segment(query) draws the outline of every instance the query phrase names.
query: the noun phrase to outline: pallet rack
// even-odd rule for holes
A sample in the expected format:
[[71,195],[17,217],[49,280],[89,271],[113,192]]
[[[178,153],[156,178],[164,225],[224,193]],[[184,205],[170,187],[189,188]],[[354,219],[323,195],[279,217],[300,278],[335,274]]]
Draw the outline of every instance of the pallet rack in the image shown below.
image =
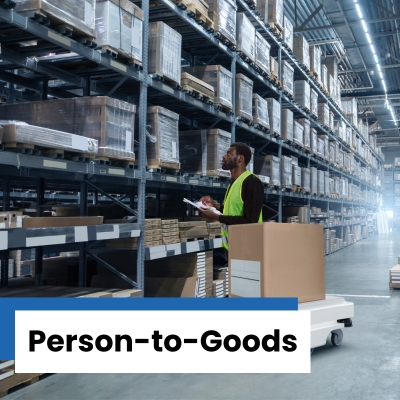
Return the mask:
[[[376,187],[268,133],[259,130],[236,118],[235,113],[229,113],[195,98],[147,73],[148,22],[161,20],[184,27],[182,58],[192,66],[196,62],[217,63],[227,67],[233,74],[233,102],[235,102],[235,73],[241,73],[254,80],[254,92],[277,99],[283,108],[290,108],[296,118],[307,118],[319,134],[327,135],[330,141],[338,142],[340,147],[353,154],[356,160],[378,172],[384,161],[380,154],[370,149],[378,168],[371,165],[348,145],[311,116],[297,103],[224,44],[170,0],[157,0],[157,6],[150,9],[148,0],[140,2],[144,13],[143,50],[143,66],[129,65],[95,50],[90,42],[81,43],[52,30],[37,21],[22,16],[5,7],[10,1],[0,2],[0,30],[12,32],[2,43],[2,62],[0,66],[0,79],[9,84],[0,88],[0,94],[10,103],[17,99],[25,101],[44,100],[49,97],[73,97],[69,90],[81,90],[82,95],[106,95],[137,104],[139,121],[138,164],[136,168],[127,169],[105,165],[47,158],[39,155],[18,154],[0,150],[3,210],[7,210],[14,199],[36,197],[38,216],[42,215],[42,205],[46,199],[61,199],[79,202],[81,215],[86,215],[88,200],[96,202],[106,198],[117,203],[116,198],[106,193],[120,193],[124,199],[118,203],[129,211],[137,210],[137,222],[125,231],[139,235],[144,226],[146,193],[155,193],[158,203],[161,191],[198,195],[207,193],[221,199],[228,184],[226,181],[181,173],[171,174],[146,169],[146,110],[148,104],[164,106],[180,114],[180,127],[187,129],[220,128],[230,132],[233,141],[244,141],[256,149],[256,154],[293,155],[299,158],[299,163],[305,167],[315,167],[347,178],[361,189],[379,191]],[[285,59],[295,70],[295,78],[306,80],[318,94],[320,102],[326,102],[337,120],[342,120],[355,131],[365,145],[370,146],[332,100],[302,67],[293,54],[273,32],[271,28],[260,19],[244,0],[237,0],[238,12],[244,12],[271,46],[271,55],[277,58],[281,77],[281,64]],[[328,198],[282,190],[265,186],[265,207],[274,211],[278,222],[282,222],[282,207],[286,204],[316,205],[327,211],[337,208],[363,206],[375,211],[376,204],[367,204],[342,199]],[[216,239],[195,244],[166,245],[157,257],[171,256],[181,253],[211,249],[220,247],[220,242]],[[144,289],[144,263],[155,251],[144,247],[144,235],[140,235],[137,253],[137,287]],[[99,240],[95,235],[88,235],[88,241],[70,244],[80,250],[80,285],[85,285],[85,266],[86,254],[94,255],[88,242]],[[36,281],[40,283],[41,259],[46,241],[39,241],[36,253]],[[39,39],[41,44],[38,48],[20,47],[17,51],[12,45],[19,42]],[[61,182],[77,194],[51,194]],[[3,260],[8,259],[8,249],[25,247],[20,241],[16,248],[11,239],[9,245],[1,247]],[[13,69],[22,67],[33,72],[26,78],[13,73]],[[58,55],[41,61],[31,57],[54,52]],[[7,285],[7,263],[2,263],[2,284]],[[24,229],[26,235],[49,235],[43,231]],[[31,189],[31,193],[11,191],[15,183],[19,187]],[[15,85],[26,87],[25,91],[16,90]],[[60,228],[60,234],[66,229]]]

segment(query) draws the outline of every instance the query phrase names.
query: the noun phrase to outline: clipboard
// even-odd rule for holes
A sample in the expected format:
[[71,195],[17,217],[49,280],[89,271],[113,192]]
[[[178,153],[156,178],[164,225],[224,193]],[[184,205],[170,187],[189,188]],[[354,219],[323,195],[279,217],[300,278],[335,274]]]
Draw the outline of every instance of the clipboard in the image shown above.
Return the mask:
[[[202,210],[204,208],[202,208],[196,204],[189,200],[185,198],[184,197],[183,201],[197,208],[198,209]],[[206,205],[205,209],[207,207]]]

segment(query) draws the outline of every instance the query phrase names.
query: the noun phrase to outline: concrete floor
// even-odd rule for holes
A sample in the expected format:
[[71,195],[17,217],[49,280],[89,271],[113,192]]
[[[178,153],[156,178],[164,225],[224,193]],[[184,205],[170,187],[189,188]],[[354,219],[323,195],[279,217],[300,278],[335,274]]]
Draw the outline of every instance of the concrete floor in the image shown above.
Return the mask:
[[281,374],[267,375],[259,374],[217,375],[165,374],[161,375],[139,374],[86,375],[64,374],[53,375],[39,382],[8,395],[5,399],[34,400],[53,400],[158,399],[269,399],[273,400],[290,399],[298,400],[359,399],[400,399],[399,381],[400,361],[400,290],[390,291],[388,287],[389,274],[388,270],[397,263],[397,258],[400,253],[400,233],[370,238],[326,258],[326,283],[328,294],[357,295],[361,297],[344,296],[355,304],[354,328],[345,329],[343,342],[340,347],[334,348],[329,342],[325,347],[317,348],[312,356],[312,373],[308,375],[298,374]]

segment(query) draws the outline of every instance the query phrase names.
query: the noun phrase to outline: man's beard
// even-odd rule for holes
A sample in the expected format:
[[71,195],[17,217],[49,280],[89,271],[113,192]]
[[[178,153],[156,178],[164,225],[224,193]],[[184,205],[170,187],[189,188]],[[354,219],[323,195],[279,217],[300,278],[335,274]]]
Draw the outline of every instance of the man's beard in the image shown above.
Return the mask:
[[222,163],[222,169],[225,170],[231,170],[237,167],[237,157],[236,157],[229,162]]

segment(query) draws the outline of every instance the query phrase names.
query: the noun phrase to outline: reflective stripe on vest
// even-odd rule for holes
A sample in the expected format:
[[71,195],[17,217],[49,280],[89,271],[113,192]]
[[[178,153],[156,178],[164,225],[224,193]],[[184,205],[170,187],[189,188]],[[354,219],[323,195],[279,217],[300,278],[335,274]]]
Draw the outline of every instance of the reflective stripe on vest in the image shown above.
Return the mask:
[[[246,170],[229,186],[225,195],[224,204],[224,208],[223,215],[232,216],[243,216],[244,212],[244,203],[242,199],[242,185],[244,180],[249,176],[254,174],[247,170]],[[228,250],[228,227],[224,223],[221,227],[222,247]],[[262,211],[261,209],[258,222],[262,224]]]

